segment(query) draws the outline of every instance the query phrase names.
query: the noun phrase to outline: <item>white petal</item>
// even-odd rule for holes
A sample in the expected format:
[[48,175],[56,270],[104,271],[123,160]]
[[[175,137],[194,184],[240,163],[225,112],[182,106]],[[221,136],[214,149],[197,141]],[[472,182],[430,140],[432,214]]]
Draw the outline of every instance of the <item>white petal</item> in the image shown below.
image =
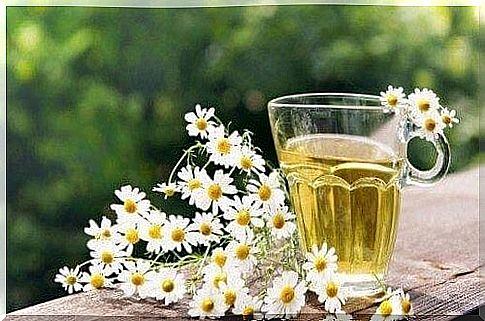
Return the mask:
[[190,112],[190,113],[185,114],[184,119],[188,122],[192,123],[196,121],[198,118],[194,112]]

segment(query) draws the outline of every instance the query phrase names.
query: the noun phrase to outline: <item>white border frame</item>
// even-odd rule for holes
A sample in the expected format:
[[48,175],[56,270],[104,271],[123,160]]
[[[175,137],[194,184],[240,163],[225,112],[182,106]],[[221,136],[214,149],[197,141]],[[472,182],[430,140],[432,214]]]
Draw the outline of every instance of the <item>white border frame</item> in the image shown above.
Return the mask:
[[79,6],[102,7],[137,7],[170,8],[201,7],[219,7],[242,6],[273,5],[307,5],[316,4],[339,5],[378,5],[401,6],[479,6],[483,0],[137,0],[68,0],[5,0],[7,6]]
[[[22,0],[0,0],[0,89],[0,145],[1,149],[0,156],[0,320],[5,319],[6,309],[6,215],[6,152],[6,110],[7,106],[6,75],[6,7],[11,6],[79,6],[102,7],[131,7],[154,8],[173,8],[251,6],[268,5],[310,5],[314,4],[329,5],[358,5],[399,6],[479,6],[479,17],[483,20],[483,0],[137,0]],[[483,49],[481,39],[479,52]],[[479,29],[483,26],[480,20]],[[483,101],[480,95],[479,100]]]
[[4,4],[0,4],[0,80],[0,143],[1,148],[0,157],[0,240],[0,320],[4,319],[6,312],[6,236],[6,152],[6,109],[7,105],[6,98],[6,7]]

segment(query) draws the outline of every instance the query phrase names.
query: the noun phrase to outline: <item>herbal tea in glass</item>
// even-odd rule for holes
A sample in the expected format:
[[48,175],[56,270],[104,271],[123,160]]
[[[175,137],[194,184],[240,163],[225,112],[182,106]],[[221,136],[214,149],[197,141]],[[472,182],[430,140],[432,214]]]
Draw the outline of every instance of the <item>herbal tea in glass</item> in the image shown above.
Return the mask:
[[283,97],[269,102],[270,119],[280,166],[287,180],[292,204],[296,215],[301,249],[309,252],[313,245],[321,246],[325,242],[338,252],[338,272],[353,296],[372,295],[380,292],[379,282],[385,275],[395,244],[398,225],[402,187],[410,183],[423,184],[439,179],[444,173],[440,168],[449,166],[445,148],[441,153],[441,145],[436,144],[439,156],[434,172],[419,172],[415,169],[410,169],[405,157],[407,141],[413,134],[400,120],[397,114],[384,113],[380,107],[379,97],[364,95],[340,94],[311,94]]

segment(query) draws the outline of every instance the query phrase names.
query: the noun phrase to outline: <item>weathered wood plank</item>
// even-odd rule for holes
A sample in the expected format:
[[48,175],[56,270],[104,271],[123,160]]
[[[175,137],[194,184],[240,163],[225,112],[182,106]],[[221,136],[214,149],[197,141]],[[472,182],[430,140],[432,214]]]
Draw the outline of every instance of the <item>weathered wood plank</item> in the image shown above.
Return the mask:
[[[420,319],[446,320],[474,309],[482,302],[478,272],[479,264],[479,168],[473,169],[451,176],[441,183],[430,189],[420,188],[408,188],[403,193],[403,205],[396,247],[391,264],[387,283],[393,287],[402,287],[409,291],[412,297],[416,314],[420,315]],[[8,321],[43,320],[86,320],[107,320],[128,320],[152,320],[175,317],[186,317],[186,303],[165,307],[152,300],[137,300],[124,298],[119,290],[102,290],[88,293],[82,293],[64,297],[11,313],[7,317]],[[345,306],[345,310],[365,319],[366,315],[373,313],[376,305],[370,300],[352,300]],[[314,299],[310,298],[302,313],[302,319],[317,320],[323,316],[324,312]]]

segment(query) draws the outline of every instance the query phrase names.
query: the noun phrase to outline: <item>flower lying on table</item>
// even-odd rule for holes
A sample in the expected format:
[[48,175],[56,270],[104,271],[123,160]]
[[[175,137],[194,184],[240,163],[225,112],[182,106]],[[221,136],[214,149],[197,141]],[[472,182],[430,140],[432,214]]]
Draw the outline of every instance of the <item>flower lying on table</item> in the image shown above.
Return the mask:
[[[117,202],[110,207],[116,214],[115,222],[103,216],[100,223],[90,220],[85,233],[93,238],[86,242],[92,258],[73,269],[63,267],[55,279],[70,293],[81,290],[88,291],[116,285],[128,296],[141,298],[153,298],[168,306],[186,297],[190,299],[187,313],[194,317],[221,317],[229,312],[246,317],[289,318],[297,315],[305,304],[307,290],[315,292],[323,307],[337,319],[347,318],[342,308],[349,294],[341,287],[337,270],[337,256],[334,249],[325,243],[319,248],[315,246],[305,257],[299,257],[298,242],[296,234],[295,215],[289,210],[284,182],[279,172],[270,168],[252,142],[252,134],[246,130],[241,134],[236,131],[230,132],[214,114],[214,108],[206,109],[197,104],[195,113],[185,115],[189,135],[202,139],[187,149],[177,163],[167,181],[157,185],[153,191],[162,193],[165,199],[177,196],[195,209],[189,217],[166,213],[154,206],[139,188],[126,185],[115,191]],[[405,315],[413,314],[409,297],[401,291],[380,304],[376,316]],[[397,92],[395,106],[401,105],[401,95]],[[147,252],[142,258],[134,256],[141,249]],[[394,104],[394,100],[388,97],[388,104]],[[88,272],[80,272],[87,265]]]

